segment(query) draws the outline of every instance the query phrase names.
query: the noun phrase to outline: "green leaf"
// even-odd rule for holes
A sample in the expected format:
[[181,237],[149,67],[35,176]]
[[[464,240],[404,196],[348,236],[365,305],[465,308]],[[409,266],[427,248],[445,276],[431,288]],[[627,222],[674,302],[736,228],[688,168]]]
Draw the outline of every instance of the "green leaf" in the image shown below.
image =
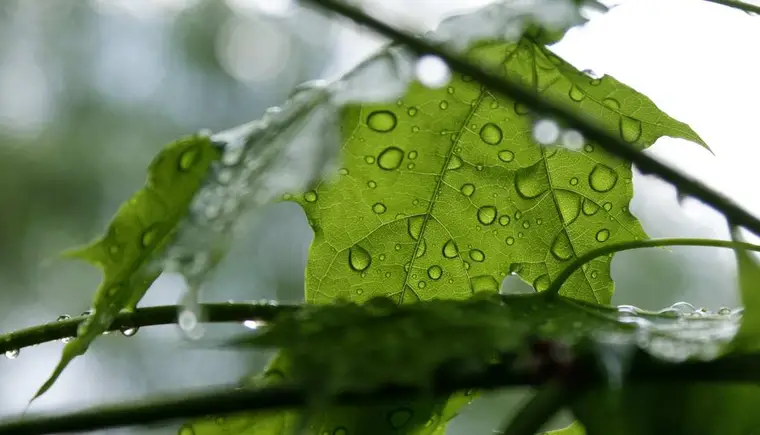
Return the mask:
[[163,266],[154,261],[170,239],[178,222],[185,214],[193,198],[206,176],[211,163],[219,157],[219,151],[206,136],[194,136],[179,140],[169,145],[156,156],[150,165],[146,184],[118,209],[107,229],[105,235],[86,246],[63,252],[64,257],[80,259],[100,267],[103,272],[103,279],[94,297],[92,313],[79,328],[77,336],[64,346],[62,356],[53,373],[33,397],[30,402],[45,393],[54,383],[69,363],[76,357],[85,353],[91,343],[109,328],[117,314],[123,310],[133,310],[148,289],[161,272]]
[[[760,346],[760,266],[747,250],[735,248],[737,259],[737,269],[741,296],[744,307],[744,313],[740,327],[732,343],[733,349],[746,352],[759,350]],[[732,238],[736,241],[743,241],[738,227],[733,227],[732,232]]]
[[[581,152],[537,146],[532,137],[534,120],[520,103],[498,97],[466,77],[455,75],[448,87],[433,90],[415,83],[397,103],[351,106],[344,112],[343,166],[337,181],[323,183],[299,199],[315,232],[307,270],[307,298],[310,303],[325,303],[340,297],[360,301],[379,295],[392,295],[400,302],[438,298],[464,298],[481,291],[496,292],[506,273],[514,271],[540,291],[547,289],[553,278],[576,257],[604,244],[647,237],[628,207],[632,196],[631,165],[613,157],[591,142],[586,144]],[[643,149],[665,134],[704,143],[690,128],[661,112],[650,100],[611,77],[590,78],[527,38],[517,43],[482,43],[470,50],[470,59],[495,67],[530,84],[540,92],[573,104],[606,128]],[[563,295],[609,304],[614,289],[608,268],[612,257],[602,257],[574,275],[563,288]]]

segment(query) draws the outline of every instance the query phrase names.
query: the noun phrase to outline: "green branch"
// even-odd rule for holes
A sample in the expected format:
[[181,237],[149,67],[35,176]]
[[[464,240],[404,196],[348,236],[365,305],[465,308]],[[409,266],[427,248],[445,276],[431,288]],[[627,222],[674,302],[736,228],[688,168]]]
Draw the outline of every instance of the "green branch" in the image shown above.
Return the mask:
[[724,214],[728,219],[760,236],[760,220],[720,193],[708,187],[701,182],[644,153],[617,137],[610,134],[589,117],[571,108],[565,103],[549,99],[514,81],[485,70],[442,47],[431,43],[413,34],[398,29],[338,0],[306,0],[313,4],[363,25],[404,46],[419,55],[432,54],[444,60],[450,68],[462,74],[470,76],[491,90],[509,98],[522,102],[535,111],[562,121],[569,127],[579,131],[588,139],[598,143],[603,149],[616,156],[631,162],[644,174],[651,174],[677,187],[680,193],[693,196],[708,205]]
[[561,272],[546,291],[546,295],[557,295],[562,286],[573,273],[582,268],[583,265],[598,257],[624,251],[643,248],[670,246],[686,246],[717,247],[734,249],[739,248],[757,252],[760,252],[760,245],[749,244],[751,243],[706,239],[682,238],[664,238],[646,240],[630,241],[613,244],[593,250],[579,257]]
[[[27,435],[39,435],[53,433],[80,433],[98,429],[147,424],[172,420],[243,412],[303,408],[310,398],[308,390],[294,386],[279,386],[260,389],[219,388],[191,393],[186,392],[162,399],[93,407],[82,411],[49,415],[27,414],[24,418],[0,423],[0,434]],[[335,397],[333,403],[337,405],[363,405],[385,403],[390,400],[407,400],[432,394],[444,397],[454,392],[471,388],[491,390],[510,386],[543,386],[555,373],[549,373],[542,378],[530,369],[514,365],[519,355],[506,355],[499,364],[490,365],[477,372],[465,375],[444,372],[437,376],[431,390],[394,385],[388,385],[372,390],[346,392]],[[654,359],[642,352],[634,356],[632,367],[626,380],[631,383],[646,382],[673,383],[696,382],[760,382],[760,353],[725,357],[708,362],[669,363]],[[573,381],[589,386],[604,385],[604,374],[599,372],[595,364],[584,363],[591,355],[579,360]]]
[[744,11],[744,12],[751,13],[760,14],[760,6],[758,6],[735,0],[705,0],[705,1]]
[[[0,354],[17,351],[25,347],[76,336],[78,327],[88,316],[84,315],[53,322],[16,331],[0,336]],[[204,314],[204,321],[211,323],[232,322],[242,322],[249,320],[271,321],[280,313],[287,310],[296,310],[297,306],[254,303],[225,303],[203,304]],[[109,331],[125,331],[138,329],[142,327],[177,323],[177,317],[180,307],[172,305],[143,308],[138,309],[133,313],[123,313],[119,315],[110,327]]]
[[534,435],[564,406],[568,405],[572,399],[573,393],[566,384],[557,380],[551,380],[538,390],[520,410],[517,415],[510,419],[503,430],[494,433],[496,435]]

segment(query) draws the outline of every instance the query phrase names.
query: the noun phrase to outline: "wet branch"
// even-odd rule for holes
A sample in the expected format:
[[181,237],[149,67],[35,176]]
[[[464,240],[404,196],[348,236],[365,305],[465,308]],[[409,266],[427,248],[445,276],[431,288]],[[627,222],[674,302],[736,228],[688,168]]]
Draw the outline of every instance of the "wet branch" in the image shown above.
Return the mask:
[[755,5],[746,3],[741,1],[733,0],[705,0],[705,1],[744,11],[744,12],[751,13],[760,14],[760,6]]
[[701,182],[640,151],[630,144],[609,133],[588,116],[573,109],[563,102],[551,100],[516,82],[488,71],[443,48],[409,32],[398,29],[338,0],[305,0],[309,3],[363,25],[388,38],[407,47],[411,51],[419,55],[432,54],[444,60],[450,68],[462,74],[470,76],[494,92],[523,103],[537,112],[564,122],[570,128],[576,129],[588,139],[598,143],[603,149],[616,156],[631,162],[643,173],[653,175],[675,186],[683,194],[692,196],[724,214],[728,220],[741,226],[760,236],[760,220],[722,194],[708,187]]
[[[76,336],[78,326],[87,318],[86,314],[64,320],[52,322],[16,331],[0,336],[0,354],[17,351],[25,347]],[[297,305],[276,305],[265,303],[221,303],[203,304],[204,316],[204,321],[211,323],[234,322],[242,323],[247,320],[272,321],[280,313],[297,309]],[[176,324],[180,306],[170,305],[136,309],[135,313],[123,313],[119,315],[110,327],[108,331],[122,331],[149,326]]]

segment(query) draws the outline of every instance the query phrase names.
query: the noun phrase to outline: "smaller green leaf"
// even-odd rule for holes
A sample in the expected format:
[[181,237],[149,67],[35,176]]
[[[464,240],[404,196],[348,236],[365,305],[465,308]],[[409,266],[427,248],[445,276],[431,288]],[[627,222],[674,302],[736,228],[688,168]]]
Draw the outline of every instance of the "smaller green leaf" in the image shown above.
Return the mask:
[[[736,250],[739,286],[744,307],[744,314],[738,331],[731,345],[734,350],[753,351],[760,349],[760,266],[747,250],[737,248]],[[733,227],[731,232],[734,240],[739,242],[744,241],[737,227]]]

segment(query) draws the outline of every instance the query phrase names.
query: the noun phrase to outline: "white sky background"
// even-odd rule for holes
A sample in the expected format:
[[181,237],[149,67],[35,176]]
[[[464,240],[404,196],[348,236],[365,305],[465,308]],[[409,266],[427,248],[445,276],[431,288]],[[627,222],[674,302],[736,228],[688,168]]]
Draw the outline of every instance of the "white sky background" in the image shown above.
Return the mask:
[[[713,149],[715,156],[683,140],[661,139],[650,151],[702,179],[760,215],[760,195],[756,186],[760,185],[760,59],[757,46],[760,41],[760,17],[752,17],[740,11],[698,0],[627,0],[605,15],[596,17],[581,29],[572,30],[554,49],[558,54],[581,70],[590,68],[599,74],[609,74],[648,96],[666,113],[690,125]],[[686,201],[681,207],[676,202],[675,191],[657,180],[636,174],[633,210],[652,237],[672,237],[679,236],[728,238],[725,222],[719,214],[695,201]],[[432,29],[445,16],[478,8],[491,0],[362,0],[372,13],[400,26],[408,23],[422,30]],[[37,410],[56,408],[72,398],[66,391],[76,391],[79,379],[110,377],[108,389],[126,389],[129,380],[113,378],[113,369],[87,358],[78,358]],[[328,78],[347,70],[386,42],[368,31],[346,24],[337,38],[334,63],[324,74]],[[33,357],[31,348],[24,361],[28,370],[15,380],[23,391],[13,405],[22,405],[28,398],[26,385],[32,378],[35,387],[49,372],[51,361]],[[733,269],[732,251],[714,249],[693,260],[695,279],[699,279],[700,268]],[[716,301],[732,307],[737,300],[732,283],[723,283],[719,296],[685,295],[684,299],[697,303],[707,300],[715,310]],[[279,11],[286,0],[227,0],[230,5],[257,4],[272,12]],[[655,224],[666,220],[674,222],[679,233],[663,233]],[[618,303],[637,303],[636,295],[629,291],[615,296]],[[147,305],[171,303],[175,300],[156,300],[149,294]],[[164,4],[179,4],[190,0],[149,0]],[[0,401],[8,404],[11,398],[0,389]],[[146,3],[138,0],[113,0],[114,3]],[[97,398],[100,390],[93,385],[93,392],[83,395]],[[58,347],[50,349],[49,357],[58,359]],[[616,256],[615,266],[628,254]],[[112,0],[98,0],[94,3],[108,4]],[[642,270],[625,273],[647,273]]]

